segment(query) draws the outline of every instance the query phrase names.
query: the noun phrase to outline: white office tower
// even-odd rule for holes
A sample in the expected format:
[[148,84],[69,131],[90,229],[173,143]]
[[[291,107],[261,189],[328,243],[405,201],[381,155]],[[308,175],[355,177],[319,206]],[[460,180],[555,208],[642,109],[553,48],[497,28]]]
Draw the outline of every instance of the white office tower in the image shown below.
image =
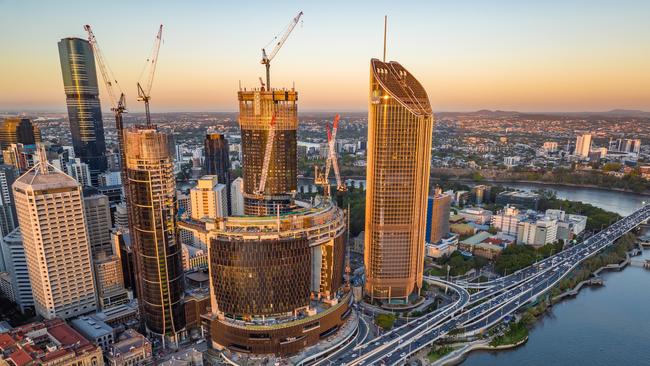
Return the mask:
[[[66,319],[97,310],[96,293],[92,267],[91,254],[86,224],[81,186],[77,181],[48,164],[46,159],[41,159],[39,163],[15,181],[13,188],[19,224],[21,230],[29,274],[34,300],[36,313],[47,319],[58,317]],[[46,154],[41,149],[41,157]]]
[[2,238],[1,245],[2,256],[4,259],[5,271],[9,274],[11,281],[11,287],[14,299],[13,300],[23,314],[28,309],[34,309],[34,302],[25,253],[20,231],[20,228],[17,228],[8,235]]
[[68,174],[78,181],[82,186],[92,186],[91,181],[89,166],[78,158],[72,159],[68,164],[67,168]]
[[576,141],[576,145],[574,155],[579,156],[583,158],[588,158],[591,146],[591,142],[592,138],[591,134],[585,134],[583,135],[577,136]]
[[232,182],[230,187],[231,201],[232,206],[231,211],[232,216],[240,216],[244,215],[244,209],[243,186],[243,178],[239,177]]
[[227,189],[225,185],[218,183],[218,177],[215,175],[206,175],[197,180],[197,186],[191,189],[190,193],[191,207],[191,218],[194,220],[200,220],[206,218],[214,220],[218,217],[224,217],[228,216],[227,212]]

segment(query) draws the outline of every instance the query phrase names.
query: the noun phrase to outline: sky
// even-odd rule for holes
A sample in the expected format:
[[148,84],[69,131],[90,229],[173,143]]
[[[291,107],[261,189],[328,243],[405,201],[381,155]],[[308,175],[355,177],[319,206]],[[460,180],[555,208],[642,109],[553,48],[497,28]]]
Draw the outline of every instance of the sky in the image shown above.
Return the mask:
[[[57,44],[62,37],[87,37],[82,25],[91,24],[106,60],[128,97],[127,104],[132,112],[143,111],[142,103],[136,101],[136,83],[150,53],[159,24],[164,24],[163,42],[151,95],[152,112],[187,111],[236,111],[238,87],[259,87],[258,77],[265,75],[260,50],[280,34],[301,9],[305,14],[271,64],[271,82],[273,87],[297,87],[301,111],[363,111],[367,109],[370,58],[382,58],[383,16],[388,15],[387,59],[400,62],[425,86],[434,111],[465,111],[483,109],[531,111],[602,111],[617,108],[650,110],[650,0],[556,0],[534,1],[507,0],[351,1],[119,1],[58,1],[0,0],[0,111],[65,111],[65,104]],[[103,107],[110,108],[104,89],[100,89]]]

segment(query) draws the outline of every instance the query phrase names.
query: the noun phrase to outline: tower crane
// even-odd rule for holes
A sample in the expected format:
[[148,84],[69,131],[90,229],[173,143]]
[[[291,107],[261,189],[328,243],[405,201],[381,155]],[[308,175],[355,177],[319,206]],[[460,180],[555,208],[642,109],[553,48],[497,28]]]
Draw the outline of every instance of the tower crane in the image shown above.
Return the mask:
[[151,57],[147,61],[145,65],[145,69],[143,72],[143,74],[146,69],[148,65],[149,71],[146,83],[144,89],[139,81],[137,84],[138,94],[138,101],[142,101],[145,103],[146,123],[147,127],[152,127],[149,104],[150,98],[150,94],[154,77],[158,59],[158,56],[162,38],[163,25],[161,24],[158,31],[154,45]]
[[[122,180],[123,184],[126,184],[126,178],[124,175],[125,160],[123,140],[123,119],[122,114],[127,112],[125,95],[122,91],[119,84],[113,75],[110,69],[107,65],[96,38],[92,30],[90,25],[85,25],[84,28],[88,34],[88,40],[94,55],[108,94],[111,104],[111,109],[114,113],[115,119],[115,126],[117,131],[121,162],[122,172]],[[118,89],[120,95],[118,100],[115,96],[116,94],[114,88]]]
[[260,182],[256,193],[259,195],[263,195],[265,188],[270,162],[271,155],[274,143],[275,132],[276,128],[276,116],[274,113],[269,124],[269,130],[266,144],[265,148],[263,164],[262,169],[260,176]]
[[323,170],[319,170],[318,166],[315,166],[315,184],[320,184],[323,188],[325,196],[329,196],[330,192],[329,175],[332,167],[334,171],[337,184],[337,190],[341,192],[346,191],[347,187],[342,182],[340,175],[336,151],[336,136],[340,117],[337,113],[335,117],[331,129],[329,123],[327,125],[328,149],[328,153],[325,167]]
[[300,11],[292,20],[289,25],[287,29],[281,38],[276,44],[272,51],[267,55],[265,48],[262,48],[262,53],[263,57],[261,61],[261,64],[265,65],[266,71],[266,90],[271,90],[270,83],[270,64],[271,60],[275,57],[280,49],[286,41],[288,37],[292,31],[299,21],[304,12]]

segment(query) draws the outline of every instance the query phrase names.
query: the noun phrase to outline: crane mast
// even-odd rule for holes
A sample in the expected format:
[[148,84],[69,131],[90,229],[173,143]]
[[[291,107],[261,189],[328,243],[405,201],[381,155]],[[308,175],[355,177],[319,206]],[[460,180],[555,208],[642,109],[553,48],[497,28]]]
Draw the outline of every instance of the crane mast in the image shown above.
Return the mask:
[[304,12],[300,11],[292,20],[289,25],[287,29],[281,38],[276,44],[273,50],[267,55],[265,48],[262,49],[262,53],[263,57],[261,61],[262,64],[265,65],[266,71],[266,90],[271,90],[270,83],[270,64],[271,60],[275,57],[280,49],[286,41],[293,30],[299,21]]
[[268,175],[268,172],[270,164],[270,160],[274,143],[276,126],[276,116],[274,113],[269,124],[269,130],[266,144],[265,148],[263,164],[260,178],[260,182],[257,191],[257,195],[263,195]]
[[[88,40],[94,55],[108,94],[111,102],[111,109],[114,113],[115,121],[115,126],[117,131],[121,165],[121,176],[122,184],[126,185],[125,169],[125,160],[123,138],[123,113],[127,113],[125,94],[122,91],[117,81],[110,70],[106,62],[90,25],[85,25],[84,28],[88,34]],[[119,88],[119,99],[116,100],[114,88]]]
[[163,24],[161,24],[157,33],[151,57],[147,61],[144,68],[149,67],[149,71],[146,83],[144,89],[139,81],[137,84],[138,96],[138,101],[143,101],[145,105],[146,123],[147,127],[152,127],[149,102],[151,97],[150,94],[156,69],[162,37]]
[[330,192],[329,175],[332,168],[334,169],[335,176],[337,184],[337,190],[342,192],[347,190],[347,188],[343,183],[341,179],[339,169],[336,151],[336,136],[340,117],[337,113],[335,117],[331,129],[329,123],[326,125],[328,144],[328,152],[325,167],[322,171],[315,165],[315,184],[320,184],[323,188],[325,196],[329,196]]

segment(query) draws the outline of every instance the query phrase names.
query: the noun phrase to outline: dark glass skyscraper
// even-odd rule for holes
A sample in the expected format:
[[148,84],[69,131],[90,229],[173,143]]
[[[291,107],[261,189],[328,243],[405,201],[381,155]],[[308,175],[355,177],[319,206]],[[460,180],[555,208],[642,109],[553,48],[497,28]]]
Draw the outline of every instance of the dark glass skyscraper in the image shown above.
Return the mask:
[[[210,175],[216,175],[218,178],[218,183],[226,185],[229,189],[231,183],[229,151],[228,141],[224,135],[216,133],[208,133],[204,141],[205,158],[204,165],[205,174]],[[228,193],[227,198],[228,214],[231,215],[231,198]]]
[[64,38],[58,44],[62,72],[73,145],[76,156],[89,166],[93,185],[97,185],[97,176],[106,170],[107,166],[104,132],[99,96],[97,77],[93,52],[88,41],[78,38]]

